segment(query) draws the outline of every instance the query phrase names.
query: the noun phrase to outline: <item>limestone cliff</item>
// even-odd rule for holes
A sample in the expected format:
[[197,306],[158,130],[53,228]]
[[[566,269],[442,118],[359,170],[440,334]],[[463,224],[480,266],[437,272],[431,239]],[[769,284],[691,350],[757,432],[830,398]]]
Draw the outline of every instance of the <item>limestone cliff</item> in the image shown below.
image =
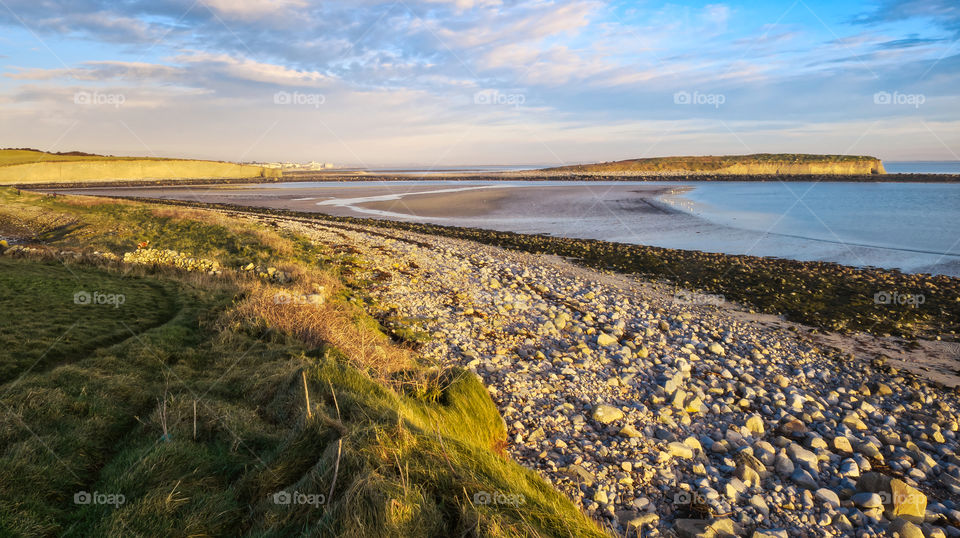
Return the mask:
[[739,156],[666,157],[629,160],[552,168],[547,168],[545,172],[562,174],[649,175],[682,173],[686,174],[747,175],[865,175],[886,173],[879,159],[867,156],[793,154],[756,154]]

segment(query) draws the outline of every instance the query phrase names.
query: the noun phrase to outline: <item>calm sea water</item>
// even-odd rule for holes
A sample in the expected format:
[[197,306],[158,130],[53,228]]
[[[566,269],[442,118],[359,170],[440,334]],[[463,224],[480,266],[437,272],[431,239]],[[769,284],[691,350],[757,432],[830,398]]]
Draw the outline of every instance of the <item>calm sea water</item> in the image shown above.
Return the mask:
[[[824,249],[835,250],[845,263],[913,268],[920,266],[941,264],[950,268],[960,257],[960,184],[904,183],[816,183],[810,182],[766,183],[732,182],[723,184],[707,183],[696,185],[693,190],[667,200],[674,207],[724,228],[747,230],[781,238],[789,243],[804,242],[822,243]],[[943,271],[954,274],[954,269]]]
[[960,161],[892,161],[883,163],[885,170],[889,173],[916,173],[939,174],[960,174]]
[[[654,204],[678,211],[652,214],[623,194],[610,195],[608,187],[664,185],[675,188],[681,184],[662,182],[476,182],[457,182],[456,190],[510,185],[539,189],[535,200],[525,196],[523,204],[508,204],[491,214],[472,217],[413,217],[384,212],[365,215],[529,233],[546,233],[558,236],[599,239],[674,248],[809,260],[831,261],[856,266],[873,266],[960,276],[960,183],[777,182],[686,182],[686,192],[659,197]],[[552,188],[583,188],[582,194],[550,195]],[[451,189],[450,183],[431,181],[413,182],[441,190]],[[405,183],[381,182],[381,195]],[[318,203],[321,207],[338,203],[335,199]],[[350,199],[349,204],[355,207],[364,199]],[[317,183],[316,189],[329,188],[331,184]],[[288,184],[294,189],[305,184]]]

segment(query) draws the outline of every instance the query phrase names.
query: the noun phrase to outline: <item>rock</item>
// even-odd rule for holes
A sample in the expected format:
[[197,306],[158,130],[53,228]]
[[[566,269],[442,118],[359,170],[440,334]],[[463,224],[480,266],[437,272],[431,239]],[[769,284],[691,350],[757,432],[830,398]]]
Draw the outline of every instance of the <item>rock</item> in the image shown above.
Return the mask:
[[924,534],[920,527],[905,519],[901,518],[897,518],[890,524],[890,530],[897,533],[900,538],[924,538]]
[[708,350],[712,353],[719,356],[724,356],[725,352],[724,348],[719,344],[715,342],[708,345]]
[[782,454],[777,454],[775,461],[775,469],[777,473],[782,476],[788,476],[792,475],[795,469],[794,463],[786,456]]
[[854,430],[866,430],[867,428],[866,424],[862,420],[855,412],[851,412],[845,416],[843,420],[843,424]]
[[854,528],[848,517],[844,514],[841,513],[835,516],[832,523],[834,527],[841,531],[846,532],[853,531]]
[[593,496],[593,500],[601,504],[608,504],[609,500],[606,492],[602,489],[598,489]]
[[786,529],[758,529],[752,534],[752,538],[788,538],[788,534]]
[[706,538],[736,536],[740,535],[740,530],[732,520],[725,518],[713,520],[697,519],[679,519],[675,520],[673,530],[682,538]]
[[563,472],[572,478],[576,482],[582,483],[588,487],[592,487],[595,482],[594,475],[581,466],[576,464],[572,464],[563,469]]
[[860,471],[859,466],[855,460],[849,458],[842,461],[839,467],[838,471],[840,475],[845,477],[852,478],[858,478],[860,475]]
[[736,502],[742,494],[746,492],[747,488],[746,484],[738,478],[734,477],[725,485],[725,491],[726,495],[731,501]]
[[769,517],[770,509],[764,498],[759,495],[754,495],[749,499],[749,504],[753,507],[760,513],[766,517]]
[[756,414],[750,416],[747,420],[745,425],[748,430],[754,435],[763,436],[765,432],[764,422],[761,416]]
[[605,404],[601,404],[594,409],[592,415],[593,419],[601,423],[606,424],[622,419],[624,417],[624,413],[618,408]]
[[737,466],[735,476],[749,486],[758,486],[762,483],[761,478],[758,472],[752,468],[742,463]]
[[800,438],[804,437],[807,432],[807,427],[800,421],[795,419],[782,423],[779,427],[780,433],[789,437]]
[[851,498],[851,500],[856,506],[867,509],[882,508],[883,506],[882,498],[879,494],[871,492],[861,492],[854,494]]
[[861,491],[884,494],[885,493],[889,494],[891,490],[890,485],[892,479],[889,477],[876,472],[868,472],[863,474],[857,482],[857,489]]
[[821,488],[816,490],[814,494],[816,498],[822,501],[827,504],[831,505],[835,508],[840,508],[840,500],[838,494],[831,490],[826,488]]
[[794,443],[787,447],[787,453],[795,463],[802,465],[809,469],[810,471],[815,473],[819,471],[819,461],[816,454]]
[[614,337],[608,334],[604,333],[600,333],[597,338],[597,345],[603,347],[609,347],[614,346],[618,344],[618,340]]
[[927,501],[926,495],[899,479],[893,479],[890,483],[893,506],[892,513],[894,517],[901,517],[909,521],[922,522],[925,516]]
[[654,512],[651,512],[640,515],[632,511],[625,511],[623,512],[618,512],[618,518],[622,527],[626,530],[628,535],[635,533],[645,526],[654,527],[659,521],[659,515]]
[[793,482],[806,489],[814,490],[818,488],[818,483],[809,472],[802,468],[798,467],[790,477]]
[[621,436],[629,438],[639,438],[643,437],[643,434],[635,428],[632,424],[628,424],[622,428],[619,432]]
[[833,441],[833,446],[835,450],[846,453],[852,453],[853,449],[851,444],[849,440],[844,436],[836,436]]
[[693,458],[694,454],[693,450],[685,444],[676,441],[668,444],[668,451],[671,456],[684,459],[689,459]]

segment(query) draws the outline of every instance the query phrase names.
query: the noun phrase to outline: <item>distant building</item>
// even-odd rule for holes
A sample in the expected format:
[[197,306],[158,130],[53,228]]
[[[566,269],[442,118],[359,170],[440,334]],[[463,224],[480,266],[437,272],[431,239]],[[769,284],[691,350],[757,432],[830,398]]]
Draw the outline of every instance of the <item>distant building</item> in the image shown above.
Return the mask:
[[307,163],[279,162],[254,163],[267,168],[295,171],[316,171],[335,168],[334,163],[329,163],[314,161]]

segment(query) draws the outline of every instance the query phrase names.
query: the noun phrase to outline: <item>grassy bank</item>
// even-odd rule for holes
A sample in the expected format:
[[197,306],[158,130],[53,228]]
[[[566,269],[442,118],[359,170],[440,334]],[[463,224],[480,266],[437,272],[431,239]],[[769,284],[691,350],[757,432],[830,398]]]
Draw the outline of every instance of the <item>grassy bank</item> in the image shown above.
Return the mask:
[[[404,341],[389,337],[364,310],[364,295],[350,276],[360,260],[297,236],[206,212],[131,202],[106,202],[0,190],[0,236],[17,238],[19,244],[0,257],[0,303],[6,318],[0,329],[0,366],[0,534],[39,536],[240,536],[603,536],[602,531],[545,482],[502,455],[506,440],[503,422],[479,379],[466,372],[423,363]],[[123,254],[139,250],[141,258],[171,249],[189,255],[191,271],[173,268],[158,255],[156,263],[122,263]]]
[[280,172],[262,167],[223,162],[196,160],[103,156],[74,152],[63,154],[55,154],[25,149],[0,149],[0,184],[15,185],[43,184],[52,182],[75,183],[99,183],[105,181],[132,180],[174,180],[244,178],[263,178],[278,177]]
[[[526,252],[564,256],[587,266],[666,281],[686,289],[721,295],[766,313],[781,314],[792,320],[833,331],[862,331],[880,335],[890,334],[913,338],[938,338],[956,340],[960,324],[960,278],[907,273],[874,268],[856,268],[828,262],[805,262],[793,260],[700,252],[584,239],[578,239],[394,221],[331,216],[319,214],[246,207],[244,211],[293,217],[332,223],[362,224],[468,240]],[[186,202],[165,202],[185,206],[231,208],[235,206]],[[923,296],[922,304],[896,304],[896,299]]]

